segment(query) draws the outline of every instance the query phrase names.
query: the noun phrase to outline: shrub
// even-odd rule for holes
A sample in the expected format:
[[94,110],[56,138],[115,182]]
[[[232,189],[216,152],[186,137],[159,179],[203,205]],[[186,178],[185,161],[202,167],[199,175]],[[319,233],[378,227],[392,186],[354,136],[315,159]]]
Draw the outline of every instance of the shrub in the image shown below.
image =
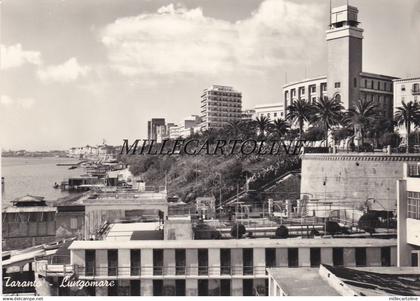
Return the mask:
[[246,229],[244,225],[239,223],[233,225],[230,233],[232,238],[234,238],[238,239],[242,238],[245,233],[246,233]]
[[325,228],[327,233],[331,235],[334,235],[341,231],[340,230],[341,228],[337,222],[333,221],[327,221],[326,224]]
[[277,228],[275,234],[276,238],[283,239],[288,238],[289,234],[288,228],[286,226],[282,225],[281,226]]

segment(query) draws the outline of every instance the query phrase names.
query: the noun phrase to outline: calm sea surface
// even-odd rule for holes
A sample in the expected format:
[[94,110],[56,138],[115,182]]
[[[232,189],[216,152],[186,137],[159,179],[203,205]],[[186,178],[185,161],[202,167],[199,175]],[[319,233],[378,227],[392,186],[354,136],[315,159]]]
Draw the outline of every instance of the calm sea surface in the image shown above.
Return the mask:
[[54,157],[42,158],[31,158],[17,157],[15,158],[7,157],[1,159],[1,174],[5,179],[4,192],[2,196],[2,206],[6,205],[10,201],[27,194],[38,196],[43,196],[47,200],[55,200],[60,197],[66,196],[69,193],[63,192],[59,189],[53,189],[54,182],[60,183],[69,177],[78,176],[84,173],[84,169],[80,168],[69,170],[67,166],[56,166],[57,163],[74,163],[79,161],[71,158],[58,158]]

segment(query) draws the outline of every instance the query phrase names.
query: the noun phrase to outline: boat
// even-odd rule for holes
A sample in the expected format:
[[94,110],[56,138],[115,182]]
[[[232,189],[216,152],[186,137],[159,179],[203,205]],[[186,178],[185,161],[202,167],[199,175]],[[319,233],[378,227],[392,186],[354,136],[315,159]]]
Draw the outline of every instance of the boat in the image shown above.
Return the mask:
[[69,170],[76,169],[78,167],[76,166],[72,166],[68,168]]

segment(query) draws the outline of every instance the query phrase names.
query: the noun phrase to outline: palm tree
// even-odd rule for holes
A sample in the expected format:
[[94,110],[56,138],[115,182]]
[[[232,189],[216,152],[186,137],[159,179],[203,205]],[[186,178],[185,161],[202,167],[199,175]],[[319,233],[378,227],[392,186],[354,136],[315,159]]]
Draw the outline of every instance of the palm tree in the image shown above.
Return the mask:
[[325,146],[328,146],[328,133],[331,128],[338,125],[343,117],[343,112],[344,108],[341,104],[341,101],[336,97],[330,98],[326,97],[322,97],[315,102],[314,107],[314,114],[312,120],[315,122],[319,122],[322,126],[325,131]]
[[357,126],[360,130],[361,140],[362,147],[364,142],[365,133],[370,125],[373,123],[377,114],[377,109],[378,107],[375,101],[371,100],[362,99],[357,102],[354,107],[350,108],[347,114],[347,118],[349,123],[354,127],[356,134],[356,130]]
[[401,106],[397,108],[394,117],[395,121],[398,126],[405,126],[406,131],[407,135],[407,143],[406,152],[409,153],[409,137],[411,130],[411,125],[414,125],[415,127],[420,126],[420,107],[418,103],[410,101],[411,102],[406,103],[403,101]]
[[227,126],[228,127],[228,131],[229,135],[234,136],[232,137],[237,137],[241,133],[242,127],[242,121],[238,120],[234,120],[236,121],[229,122]]
[[290,128],[290,126],[288,122],[282,119],[275,119],[270,129],[271,134],[276,137],[279,138],[283,137],[288,131]]
[[270,125],[270,121],[268,117],[264,116],[262,116],[256,118],[256,126],[258,130],[259,136],[263,137],[268,129]]
[[297,99],[292,102],[287,108],[288,112],[286,116],[286,120],[288,120],[294,123],[298,123],[299,129],[299,134],[301,138],[303,134],[304,121],[308,122],[310,121],[313,109],[313,106],[308,102],[303,99]]

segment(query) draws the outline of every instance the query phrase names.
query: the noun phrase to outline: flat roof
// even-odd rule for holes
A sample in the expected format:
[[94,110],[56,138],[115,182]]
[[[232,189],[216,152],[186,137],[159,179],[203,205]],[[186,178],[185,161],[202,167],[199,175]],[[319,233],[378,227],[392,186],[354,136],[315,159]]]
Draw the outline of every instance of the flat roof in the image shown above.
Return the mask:
[[375,73],[365,72],[362,71],[360,74],[361,76],[375,78],[379,79],[381,78],[383,79],[394,80],[399,78],[397,77],[387,75],[379,74]]
[[325,281],[321,277],[319,273],[319,268],[271,268],[267,269],[269,274],[277,283],[288,296],[338,296],[341,295]]
[[271,239],[263,238],[261,239],[244,239],[212,240],[171,240],[155,241],[151,240],[135,241],[120,241],[117,247],[114,242],[104,240],[92,241],[88,240],[84,241],[75,241],[70,245],[69,249],[113,249],[117,248],[124,249],[143,249],[172,248],[184,249],[189,248],[194,249],[210,247],[211,248],[296,248],[305,247],[322,248],[345,247],[349,248],[360,247],[393,247],[397,246],[397,239],[392,239],[356,238],[352,239],[346,238],[334,238],[320,239],[300,238],[278,239]]
[[[405,270],[398,270],[399,268],[388,267],[386,268],[377,267],[376,269],[365,270],[350,268],[328,266],[324,265],[326,269],[339,279],[341,285],[346,285],[355,292],[360,295],[369,296],[388,296],[392,295],[403,296],[420,296],[420,271],[418,267],[416,272]],[[391,271],[394,269],[399,272]]]

